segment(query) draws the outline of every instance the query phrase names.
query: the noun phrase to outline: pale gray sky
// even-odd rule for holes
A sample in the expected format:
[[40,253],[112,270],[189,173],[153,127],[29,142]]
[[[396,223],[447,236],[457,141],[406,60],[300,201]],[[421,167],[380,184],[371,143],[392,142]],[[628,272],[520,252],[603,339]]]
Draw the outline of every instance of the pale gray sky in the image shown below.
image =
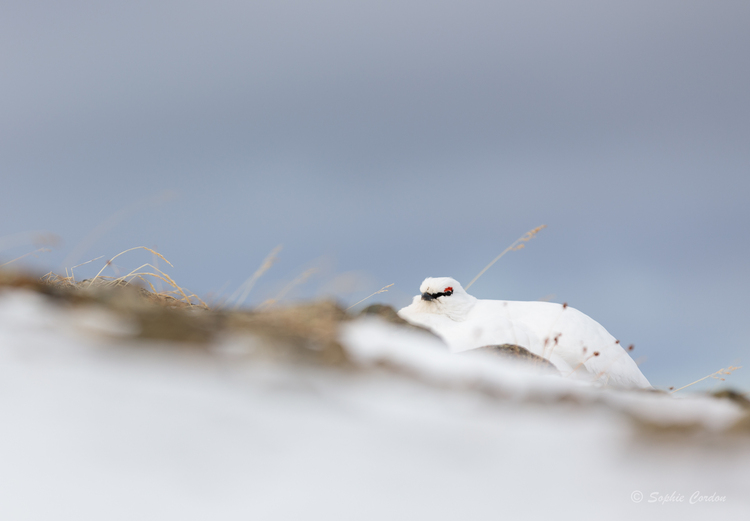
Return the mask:
[[[141,245],[155,247],[175,264],[174,278],[200,294],[238,286],[277,243],[286,245],[279,262],[260,282],[250,301],[264,299],[312,264],[323,272],[293,295],[306,296],[340,290],[335,274],[357,271],[368,282],[346,297],[350,303],[391,282],[397,285],[381,299],[399,306],[406,304],[426,276],[452,276],[466,282],[517,236],[542,223],[549,225],[526,249],[504,258],[471,289],[480,298],[534,299],[552,294],[592,316],[644,357],[643,371],[656,385],[682,385],[732,363],[747,363],[750,205],[750,3],[738,2],[646,1],[620,2],[377,1],[141,2],[5,4],[0,24],[0,237],[28,230],[52,230],[64,239],[60,248],[34,261],[40,269],[55,269],[92,230],[120,210],[136,205],[137,210],[80,254],[78,262]],[[171,200],[137,206],[145,197],[169,191],[178,195]],[[732,381],[750,388],[750,362]],[[0,253],[5,259],[30,250],[22,245]],[[150,259],[121,257],[127,269]]]

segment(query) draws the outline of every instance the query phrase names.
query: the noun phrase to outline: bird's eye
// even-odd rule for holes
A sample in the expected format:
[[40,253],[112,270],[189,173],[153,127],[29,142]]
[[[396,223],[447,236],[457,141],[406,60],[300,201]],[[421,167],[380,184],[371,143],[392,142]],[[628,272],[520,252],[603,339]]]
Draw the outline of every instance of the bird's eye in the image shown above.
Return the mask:
[[452,287],[448,287],[444,289],[444,293],[448,296],[449,296],[453,293],[453,289]]

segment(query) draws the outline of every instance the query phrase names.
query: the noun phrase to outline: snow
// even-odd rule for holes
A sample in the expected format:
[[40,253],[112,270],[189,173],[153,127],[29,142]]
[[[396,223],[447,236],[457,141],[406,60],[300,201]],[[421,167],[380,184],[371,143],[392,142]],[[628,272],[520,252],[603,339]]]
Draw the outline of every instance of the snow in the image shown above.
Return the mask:
[[[744,413],[731,401],[688,395],[680,399],[652,392],[615,390],[529,370],[496,357],[451,353],[428,335],[395,326],[372,317],[352,321],[341,327],[340,338],[356,365],[355,370],[264,361],[241,349],[241,339],[226,339],[207,352],[167,343],[146,343],[124,337],[133,325],[100,309],[68,306],[27,291],[0,291],[0,519],[16,520],[371,519],[613,519],[696,519],[722,515],[739,520],[750,508],[750,436],[724,432]],[[670,426],[701,424],[697,435],[674,435],[665,441],[642,429],[634,418]],[[693,493],[725,497],[725,501],[689,503]],[[630,498],[637,490],[645,496],[640,503]]]

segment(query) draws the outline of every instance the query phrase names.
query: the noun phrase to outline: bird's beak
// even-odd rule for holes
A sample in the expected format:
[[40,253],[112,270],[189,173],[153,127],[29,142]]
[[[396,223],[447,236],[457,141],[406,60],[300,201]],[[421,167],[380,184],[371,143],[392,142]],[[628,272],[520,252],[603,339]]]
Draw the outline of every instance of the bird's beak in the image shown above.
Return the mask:
[[430,301],[434,299],[434,297],[430,294],[426,292],[421,295],[421,299],[426,301]]

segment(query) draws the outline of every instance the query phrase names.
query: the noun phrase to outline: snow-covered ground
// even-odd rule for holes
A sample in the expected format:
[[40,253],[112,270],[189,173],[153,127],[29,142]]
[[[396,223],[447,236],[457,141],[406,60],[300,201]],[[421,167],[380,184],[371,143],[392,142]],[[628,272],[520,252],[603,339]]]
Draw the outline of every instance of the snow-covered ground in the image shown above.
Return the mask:
[[369,318],[346,323],[339,336],[355,368],[272,361],[253,356],[252,339],[229,337],[204,350],[174,344],[136,341],[128,336],[133,326],[100,309],[55,303],[36,293],[4,289],[0,293],[0,520],[239,520],[638,519],[745,519],[750,511],[750,429],[735,427],[746,413],[735,402],[688,394],[682,398],[655,393],[596,388],[580,381],[532,372],[498,357],[449,354],[428,335]]

